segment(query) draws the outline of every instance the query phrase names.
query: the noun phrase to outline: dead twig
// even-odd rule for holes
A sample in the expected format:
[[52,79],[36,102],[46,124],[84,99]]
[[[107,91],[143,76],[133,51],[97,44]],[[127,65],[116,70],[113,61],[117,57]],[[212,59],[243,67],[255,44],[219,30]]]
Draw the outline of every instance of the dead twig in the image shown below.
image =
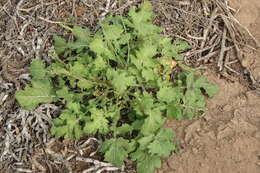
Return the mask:
[[226,45],[226,41],[227,29],[225,28],[224,27],[223,32],[221,44],[221,48],[219,57],[217,66],[219,67],[219,71],[222,71],[223,69],[224,60],[224,56],[226,48],[225,43]]
[[217,10],[217,8],[215,8],[212,13],[209,23],[208,27],[205,29],[204,28],[203,35],[203,40],[200,47],[201,49],[204,48],[204,47],[206,43],[207,37],[209,33],[209,32],[214,20],[218,17]]
[[224,67],[228,69],[230,71],[236,74],[236,75],[240,75],[240,73],[236,71],[227,65],[224,65]]
[[23,173],[32,173],[33,171],[29,169],[17,168],[16,167],[16,171]]
[[[212,57],[218,54],[219,52],[219,50],[212,52],[208,54],[207,55],[202,57],[199,59],[197,60],[200,61],[205,61],[206,60],[207,61]],[[234,48],[234,46],[231,46],[226,48],[225,47],[224,52],[227,51],[232,50],[230,49]]]
[[58,0],[57,2],[43,3],[44,2],[40,3],[36,4],[36,5],[29,8],[20,8],[20,5],[19,8],[17,8],[18,11],[27,12],[25,13],[30,13],[31,10],[36,9],[41,6],[48,6],[53,5],[59,3]]
[[69,23],[58,21],[54,21],[44,18],[40,16],[38,18],[46,22],[54,24],[67,24]]
[[76,161],[80,161],[88,163],[93,163],[91,164],[98,165],[100,167],[107,167],[114,166],[112,164],[104,162],[99,161],[91,158],[77,157],[76,156]]

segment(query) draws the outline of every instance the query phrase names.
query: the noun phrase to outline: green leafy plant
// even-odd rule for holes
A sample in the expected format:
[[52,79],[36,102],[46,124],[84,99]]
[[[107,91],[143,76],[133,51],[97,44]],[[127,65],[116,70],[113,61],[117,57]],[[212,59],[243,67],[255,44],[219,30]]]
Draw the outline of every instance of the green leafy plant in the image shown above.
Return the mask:
[[[32,75],[31,85],[26,86],[23,90],[17,92],[16,97],[21,106],[27,109],[33,109],[42,103],[54,102],[64,105],[64,109],[58,118],[54,119],[51,131],[56,137],[73,138],[79,138],[84,135],[97,134],[103,135],[104,141],[100,148],[105,160],[114,164],[119,167],[123,165],[125,159],[129,158],[136,161],[138,173],[150,173],[161,166],[161,157],[168,157],[176,147],[172,141],[174,134],[171,129],[164,128],[165,121],[169,118],[191,118],[205,112],[205,100],[203,93],[211,97],[217,92],[217,86],[207,82],[205,77],[198,77],[193,70],[188,70],[178,61],[182,59],[180,52],[187,50],[190,46],[185,42],[169,38],[161,35],[161,29],[152,23],[154,16],[151,4],[146,2],[137,9],[131,8],[127,17],[117,16],[109,16],[100,24],[101,28],[95,33],[85,28],[64,26],[72,32],[74,39],[68,41],[55,35],[54,40],[55,51],[50,52],[54,61],[47,68],[42,60],[33,60],[30,67],[30,71]],[[178,72],[173,72],[173,68],[179,68]]]

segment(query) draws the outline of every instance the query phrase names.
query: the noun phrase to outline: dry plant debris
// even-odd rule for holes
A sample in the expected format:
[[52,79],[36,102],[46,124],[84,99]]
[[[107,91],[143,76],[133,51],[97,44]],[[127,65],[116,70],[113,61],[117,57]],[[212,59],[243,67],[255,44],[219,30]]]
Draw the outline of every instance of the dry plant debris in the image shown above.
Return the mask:
[[186,40],[192,45],[193,49],[185,53],[186,59],[186,64],[193,65],[201,69],[207,68],[206,64],[213,64],[215,68],[223,76],[232,81],[235,79],[231,76],[246,78],[250,83],[256,85],[251,85],[252,89],[259,89],[259,84],[257,85],[249,69],[245,69],[240,65],[244,57],[243,51],[245,47],[256,51],[256,49],[260,45],[247,28],[243,27],[234,16],[236,11],[229,6],[229,1],[225,0],[214,0],[200,1],[196,0],[192,1],[187,0],[185,1],[173,1],[167,0],[165,1],[157,1],[153,4],[159,8],[155,9],[158,15],[156,23],[157,22],[162,25],[165,29],[164,33],[169,35]]
[[[0,4],[0,95],[0,155],[2,156],[0,160],[0,171],[5,172],[11,171],[22,172],[29,172],[32,168],[33,156],[37,147],[39,147],[38,140],[50,142],[49,128],[50,126],[48,119],[51,118],[47,113],[59,109],[53,105],[43,105],[34,111],[27,112],[18,108],[14,98],[15,91],[21,89],[29,78],[28,69],[29,62],[34,58],[38,58],[50,62],[48,55],[48,51],[51,46],[50,39],[52,35],[64,33],[62,29],[57,26],[57,23],[72,24],[87,26],[97,30],[96,23],[110,13],[122,13],[130,7],[138,3],[140,0],[124,0],[120,1],[110,0],[73,0],[69,1],[65,0],[49,0],[45,1],[39,0],[2,0]],[[155,11],[158,14],[156,22],[165,29],[164,33],[168,35],[188,41],[194,48],[185,54],[186,58],[185,62],[190,65],[194,65],[202,69],[207,68],[206,64],[214,64],[223,76],[231,80],[237,80],[237,76],[249,76],[247,80],[253,89],[260,89],[259,84],[247,69],[243,69],[240,64],[243,57],[243,47],[248,47],[253,49],[259,45],[249,31],[240,24],[233,16],[236,12],[229,5],[227,0],[208,0],[204,1],[194,0],[177,1],[167,0],[154,0]],[[47,122],[45,125],[39,124],[43,121]],[[42,149],[47,146],[40,146]],[[21,126],[22,122],[26,126]],[[52,166],[55,167],[54,161]],[[37,132],[38,129],[41,133]]]

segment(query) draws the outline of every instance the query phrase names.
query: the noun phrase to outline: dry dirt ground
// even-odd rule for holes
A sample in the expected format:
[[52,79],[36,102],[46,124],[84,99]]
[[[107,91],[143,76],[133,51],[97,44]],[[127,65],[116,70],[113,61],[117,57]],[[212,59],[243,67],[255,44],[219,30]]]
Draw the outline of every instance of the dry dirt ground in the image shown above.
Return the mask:
[[[246,87],[235,81],[231,82],[226,80],[220,79],[215,73],[207,72],[208,79],[220,85],[220,93],[214,98],[207,101],[208,114],[201,119],[180,122],[172,121],[168,122],[168,126],[174,128],[177,134],[177,138],[181,141],[181,147],[180,152],[172,155],[165,163],[163,169],[157,172],[168,173],[256,173],[260,173],[260,95],[258,91],[251,91]],[[253,33],[256,38],[260,41],[260,5],[259,0],[233,0],[232,7],[238,10],[236,16],[239,21]],[[258,52],[248,51],[246,53],[242,65],[251,71],[256,81],[260,80],[260,48]]]
[[[56,34],[68,34],[60,28],[57,23],[74,23],[90,27],[95,30],[97,20],[109,13],[118,13],[139,2],[139,0],[124,0],[119,2],[111,0],[59,0],[55,1],[29,0],[0,0],[0,5],[4,7],[0,10],[0,155],[0,173],[33,171],[38,172],[63,172],[70,169],[77,173],[89,167],[84,161],[60,164],[62,157],[68,158],[73,155],[88,156],[95,151],[97,143],[94,138],[90,140],[84,139],[77,141],[60,141],[51,139],[49,132],[52,117],[56,116],[55,112],[58,108],[54,105],[49,104],[40,106],[37,110],[31,111],[20,110],[13,97],[15,90],[22,88],[28,79],[28,65],[32,57],[44,59],[47,63],[51,61],[47,54],[51,44],[51,37]],[[205,70],[208,79],[220,85],[220,93],[214,98],[209,100],[207,105],[208,113],[202,118],[179,121],[168,121],[167,126],[175,130],[177,137],[175,141],[179,141],[179,151],[163,162],[163,168],[157,171],[162,173],[260,173],[260,93],[236,78],[222,77],[212,70]],[[248,27],[254,36],[260,41],[260,5],[259,0],[230,0],[231,6],[238,11],[235,16],[243,26]],[[260,84],[260,49],[254,50],[244,45],[244,57],[241,63],[245,69],[250,72],[253,84]],[[171,35],[170,30],[179,25],[171,22],[171,13],[167,7],[162,5],[162,7],[156,6],[155,11],[166,17],[164,21],[156,21],[165,28],[167,34]],[[155,0],[153,4],[162,4],[166,1]],[[168,4],[174,4],[177,0],[167,0]],[[188,21],[194,22],[196,17],[191,16]],[[94,154],[94,159],[100,160],[100,156]],[[131,168],[125,168],[132,172]],[[203,21],[198,24],[203,25]],[[185,0],[183,4],[189,1]]]

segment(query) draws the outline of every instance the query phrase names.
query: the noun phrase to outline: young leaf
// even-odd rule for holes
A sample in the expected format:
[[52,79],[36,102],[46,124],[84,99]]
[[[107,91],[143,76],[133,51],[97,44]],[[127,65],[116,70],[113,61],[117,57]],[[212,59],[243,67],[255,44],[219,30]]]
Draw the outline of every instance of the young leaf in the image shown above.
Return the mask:
[[132,38],[131,39],[131,34],[130,33],[126,33],[126,35],[124,32],[123,36],[122,34],[118,41],[118,44],[123,45],[129,43]]
[[32,87],[26,86],[24,90],[21,90],[16,93],[16,98],[19,103],[23,108],[31,110],[31,109],[35,109],[40,103],[48,103],[52,102],[56,100],[56,96],[53,92],[49,82],[48,80],[40,81],[40,80],[38,81],[33,81],[32,83]]
[[106,61],[104,61],[104,59],[100,56],[98,56],[94,61],[94,63],[96,70],[102,70],[108,67],[108,65]]
[[58,36],[55,36],[53,37],[54,41],[54,45],[56,53],[59,54],[63,53],[67,47],[67,45],[66,41],[62,38]]
[[91,42],[89,47],[90,47],[91,50],[97,54],[102,54],[103,52],[106,48],[106,45],[105,47],[103,40],[101,38],[97,38],[95,39]]
[[81,80],[77,82],[77,86],[82,89],[89,89],[95,86],[94,85],[92,82],[83,80]]
[[183,96],[182,91],[180,88],[166,87],[162,87],[164,88],[160,88],[159,92],[157,92],[157,98],[161,101],[169,103],[171,102],[180,100]]
[[150,81],[155,80],[157,76],[155,74],[152,69],[144,69],[142,70],[142,74],[143,78],[147,81]]
[[176,147],[175,146],[171,141],[171,140],[174,136],[172,129],[167,128],[169,129],[162,128],[155,137],[153,141],[148,145],[149,151],[152,155],[157,155],[161,157],[168,157],[170,155],[171,151],[175,150]]
[[94,52],[99,56],[104,55],[109,59],[115,60],[115,58],[114,54],[110,51],[105,43],[102,39],[103,38],[97,37],[93,40],[92,41],[89,46],[90,50]]
[[192,48],[191,47],[188,43],[189,42],[179,40],[175,40],[172,45],[173,45],[174,50],[178,53],[180,53],[187,50],[188,49]]
[[207,93],[209,97],[212,97],[217,94],[219,89],[218,90],[218,86],[214,84],[208,83],[205,77],[203,76],[201,77],[194,82],[194,85],[195,87],[204,89],[206,93]]
[[140,119],[142,120],[136,120],[130,125],[132,126],[134,130],[141,130],[142,126],[144,122],[144,120]]
[[107,133],[109,129],[108,126],[108,120],[105,118],[104,111],[99,109],[93,108],[91,111],[91,121],[86,122],[84,129],[84,132],[88,134],[94,134],[98,132],[102,134]]
[[139,96],[137,100],[136,101],[136,107],[135,105],[134,109],[138,115],[141,115],[148,114],[150,111],[154,106],[154,99],[152,95],[146,92],[144,92],[142,97]]
[[73,31],[72,29],[72,34],[74,35],[76,39],[83,43],[87,44],[91,39],[91,33],[89,29],[88,28],[84,28],[84,29],[78,26],[74,26]]
[[186,116],[190,118],[191,118],[199,114],[196,112],[201,111],[205,111],[205,100],[200,90],[201,89],[195,88],[191,89],[189,89],[187,90],[183,99],[184,104],[185,102],[185,106]]
[[156,110],[151,110],[148,116],[145,120],[141,130],[141,133],[144,135],[148,135],[155,132],[156,131],[164,124],[165,120],[165,118],[162,118],[161,113],[160,111],[155,109]]
[[103,32],[105,36],[106,39],[109,40],[115,40],[119,39],[122,33],[123,33],[123,29],[121,25],[104,25],[103,28]]
[[81,112],[80,110],[81,108],[79,103],[72,102],[68,102],[67,104],[67,108],[73,112],[77,114]]
[[187,73],[186,76],[186,85],[188,89],[192,89],[193,88],[194,80],[194,73],[190,72],[192,73]]
[[160,33],[160,28],[152,24],[151,21],[154,17],[155,16],[153,12],[152,11],[152,6],[150,2],[147,1],[140,6],[140,10],[138,11],[134,8],[130,9],[129,14],[128,14],[133,24],[134,25],[129,25],[131,26],[137,31],[137,35],[141,36],[142,37],[156,33]]
[[54,125],[51,130],[51,133],[57,137],[65,136],[63,137],[66,138],[74,138],[79,139],[82,135],[83,133],[82,128],[79,123],[80,119],[75,116],[77,115],[69,110],[66,110],[57,118],[53,120]]
[[141,150],[146,150],[148,145],[153,141],[154,137],[154,135],[152,134],[147,135],[149,136],[145,136],[138,140],[139,145],[138,149]]
[[219,91],[219,87],[217,85],[209,83],[205,83],[202,88],[205,90],[209,97],[212,97],[216,95]]
[[147,22],[152,20],[154,16],[154,13],[152,11],[152,4],[149,2],[147,1],[140,6],[140,11],[138,11],[134,8],[131,8],[129,12],[129,15],[132,19],[134,23],[140,24],[144,22]]
[[133,131],[133,127],[127,124],[123,124],[119,127],[112,128],[115,134],[117,135],[121,134],[122,135]]
[[172,39],[165,37],[159,43],[159,44],[161,48],[161,52],[163,56],[167,57],[176,58],[174,59],[179,60],[183,59],[183,56],[178,53],[180,53],[190,48],[189,44],[186,42],[178,40],[172,42]]
[[105,161],[107,161],[114,164],[115,166],[120,167],[124,164],[123,163],[124,159],[128,156],[128,152],[127,149],[130,145],[129,146],[129,141],[125,139],[121,138],[111,138],[113,139],[106,140],[102,145],[100,150],[101,152],[105,152]]
[[67,86],[62,86],[61,88],[56,90],[56,94],[58,98],[63,98],[67,101],[69,101],[73,100],[74,94],[75,93],[69,92],[69,90]]
[[183,119],[181,118],[185,118],[184,117],[182,112],[183,108],[181,105],[176,105],[173,103],[169,103],[171,104],[167,105],[167,117],[170,118],[174,118],[178,120]]
[[135,86],[136,84],[135,78],[127,73],[126,71],[120,71],[112,70],[108,70],[107,72],[107,76],[110,80],[111,78],[111,83],[118,92],[122,94],[127,88],[127,87],[131,86]]
[[137,172],[140,173],[153,173],[156,168],[160,168],[161,166],[161,161],[160,157],[156,155],[152,155],[146,152],[138,150],[139,151],[137,151],[131,155],[131,157],[132,159],[137,161]]
[[44,62],[42,60],[34,59],[32,61],[29,69],[33,78],[33,80],[39,80],[46,79],[46,74],[47,72],[45,68]]
[[[136,57],[142,59],[149,59],[153,60],[151,59],[156,55],[157,51],[157,47],[150,42],[151,41],[147,41],[145,42],[144,42],[142,46],[140,48],[136,53]],[[147,62],[143,61],[144,64]]]

